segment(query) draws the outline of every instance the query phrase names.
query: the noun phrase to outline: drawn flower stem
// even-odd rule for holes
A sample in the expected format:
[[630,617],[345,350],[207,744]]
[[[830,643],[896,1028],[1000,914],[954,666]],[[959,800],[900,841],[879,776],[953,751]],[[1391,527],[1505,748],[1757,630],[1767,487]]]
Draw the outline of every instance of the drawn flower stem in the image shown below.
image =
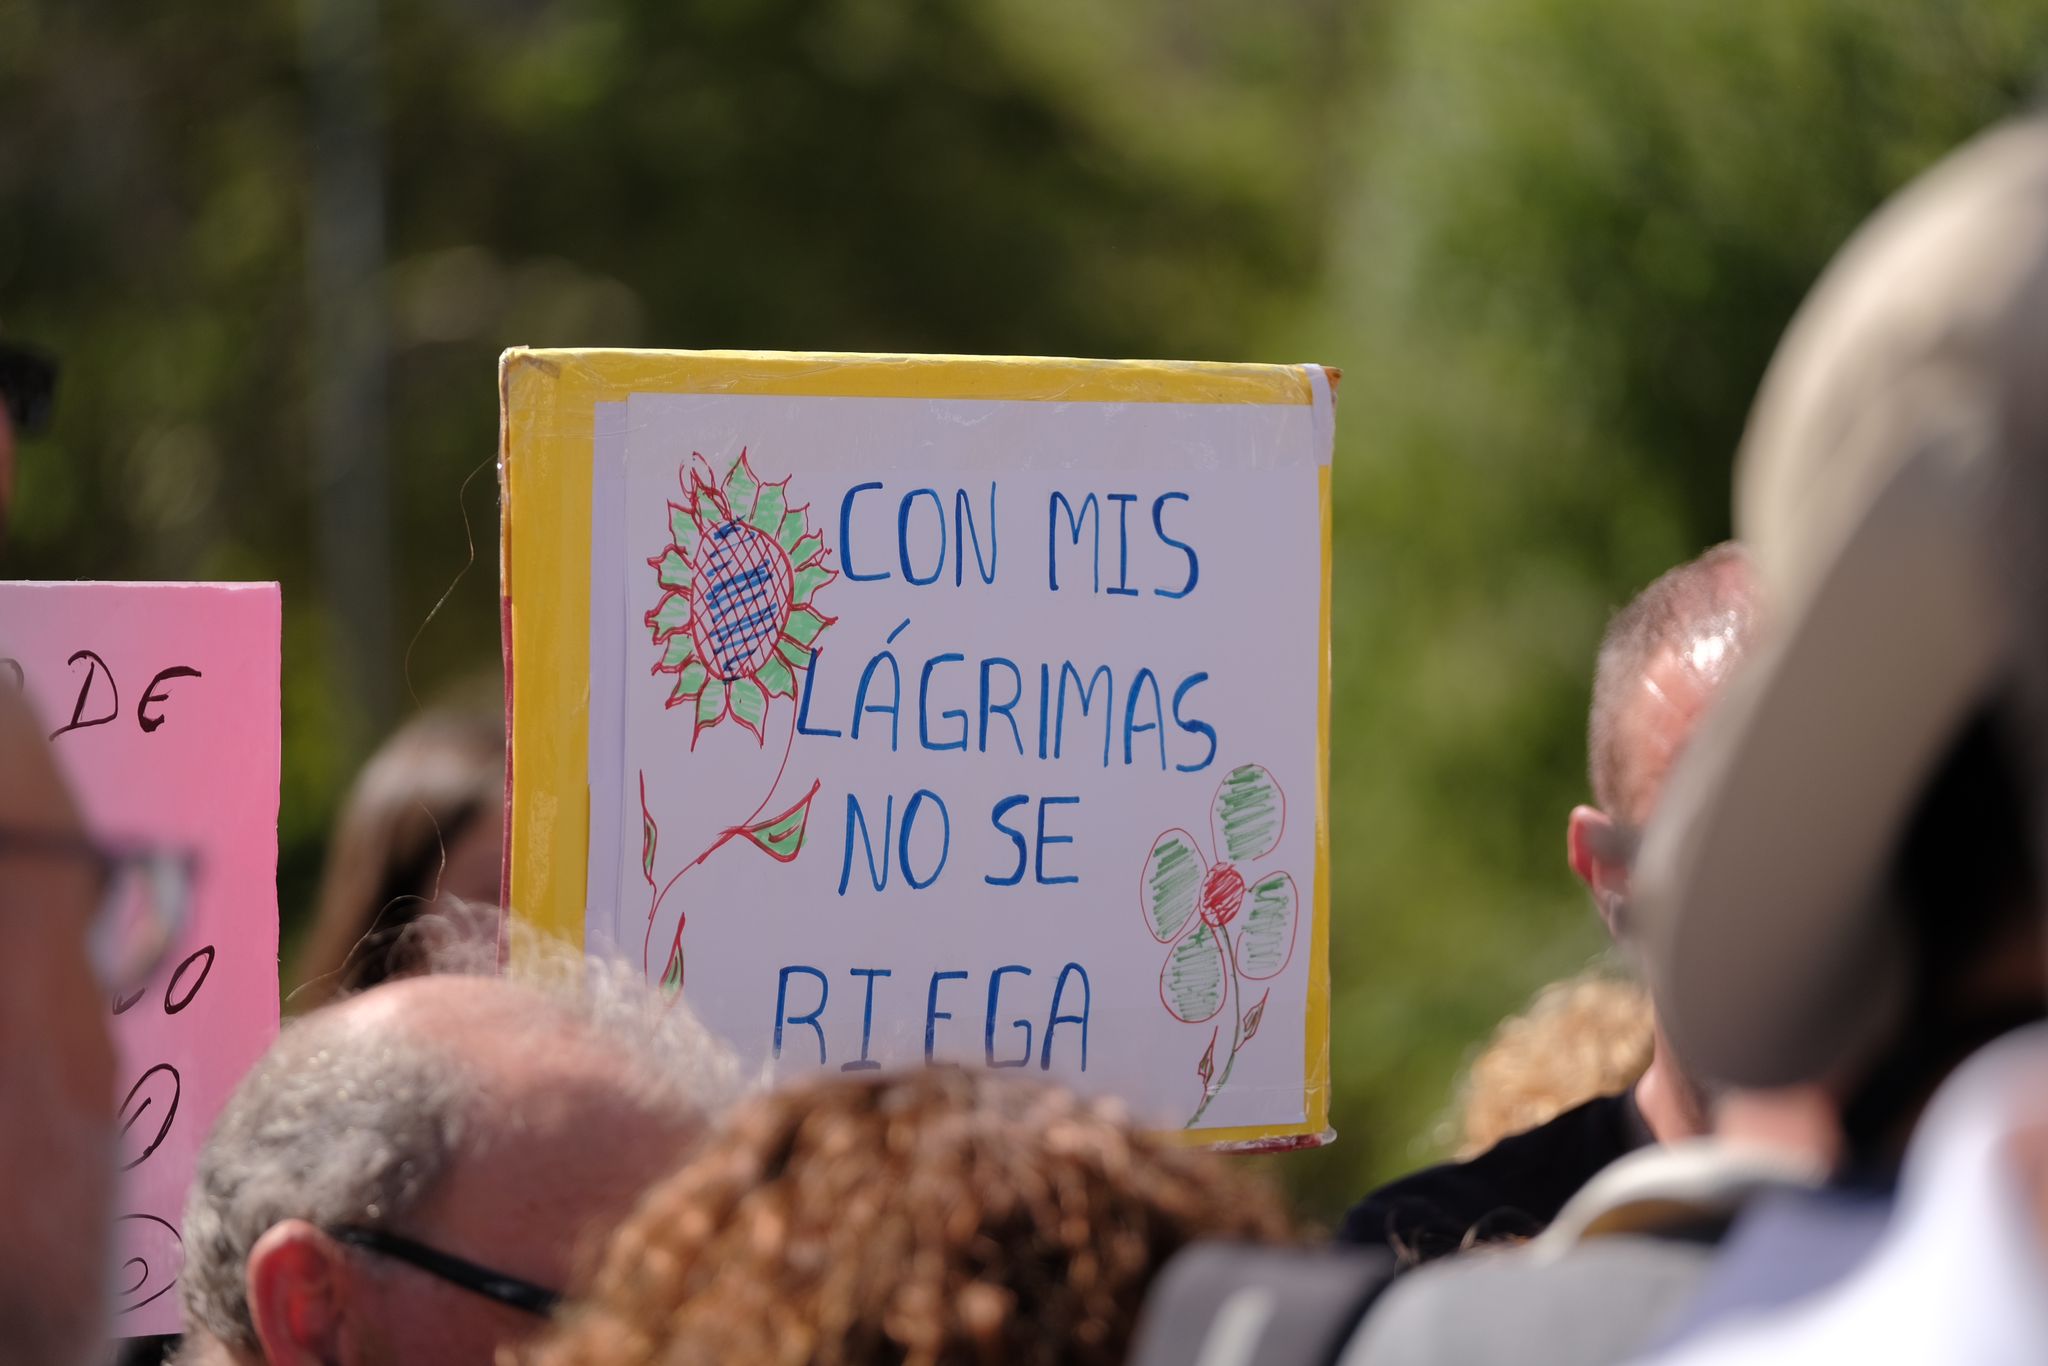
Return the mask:
[[[771,802],[787,770],[797,727],[796,719],[793,712],[784,754],[771,783],[758,804],[746,818],[722,831],[704,850],[682,867],[655,891],[651,901],[643,944],[643,977],[651,970],[651,935],[662,905],[669,893],[685,874],[707,861],[711,855],[733,839],[747,835],[749,827],[758,821]],[[664,981],[667,975],[667,965],[673,963],[680,952],[680,943],[686,918],[680,916],[671,942],[669,956],[665,961]],[[643,769],[641,776],[643,811],[645,800],[645,778]]]
[[1202,1102],[1183,1127],[1192,1128],[1197,1125],[1215,1098],[1227,1083],[1236,1057],[1246,1041],[1243,1034],[1242,990],[1237,966],[1234,937],[1226,931],[1223,937],[1226,954],[1229,1003],[1233,1020],[1233,1038],[1224,1067],[1213,1083],[1205,1082]]

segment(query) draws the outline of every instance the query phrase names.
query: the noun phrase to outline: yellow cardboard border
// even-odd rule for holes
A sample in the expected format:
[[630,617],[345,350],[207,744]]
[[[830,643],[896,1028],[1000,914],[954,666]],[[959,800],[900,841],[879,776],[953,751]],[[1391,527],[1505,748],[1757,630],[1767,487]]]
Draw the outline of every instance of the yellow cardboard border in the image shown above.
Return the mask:
[[[552,935],[581,943],[588,850],[589,581],[594,405],[648,392],[1028,401],[1312,404],[1312,385],[1303,367],[1221,363],[718,351],[544,350],[515,347],[500,360],[501,581],[508,739],[508,804],[504,901],[514,919]],[[1331,471],[1324,466],[1318,479],[1323,535],[1314,914],[1306,1019],[1305,1120],[1298,1124],[1185,1131],[1189,1144],[1237,1147],[1311,1146],[1329,1140],[1329,788],[1331,593]],[[526,714],[551,718],[547,727],[516,726],[515,698]]]

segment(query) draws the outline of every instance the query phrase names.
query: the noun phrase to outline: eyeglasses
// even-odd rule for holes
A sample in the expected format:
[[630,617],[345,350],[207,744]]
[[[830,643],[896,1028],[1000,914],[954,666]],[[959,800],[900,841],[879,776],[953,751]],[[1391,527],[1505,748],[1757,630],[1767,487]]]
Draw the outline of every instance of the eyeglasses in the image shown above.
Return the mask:
[[496,1271],[392,1233],[358,1226],[333,1226],[324,1231],[338,1241],[411,1266],[449,1284],[504,1305],[540,1317],[551,1317],[563,1298],[560,1293]]
[[0,853],[72,860],[84,866],[96,883],[96,905],[89,933],[89,953],[102,987],[118,999],[140,988],[161,963],[187,920],[198,859],[190,850],[131,844],[101,844],[79,833],[0,827]]
[[55,359],[42,351],[15,343],[0,342],[0,395],[14,427],[24,436],[40,435],[47,428],[52,414],[59,368]]

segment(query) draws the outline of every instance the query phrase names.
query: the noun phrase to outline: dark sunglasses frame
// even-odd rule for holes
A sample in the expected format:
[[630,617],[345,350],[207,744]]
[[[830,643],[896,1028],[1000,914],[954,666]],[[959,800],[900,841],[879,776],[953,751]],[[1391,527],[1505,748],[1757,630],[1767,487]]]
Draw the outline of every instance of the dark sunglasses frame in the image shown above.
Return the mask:
[[37,436],[47,430],[52,415],[60,366],[54,357],[37,349],[16,343],[0,341],[0,397],[16,430],[23,436]]
[[324,1231],[338,1242],[410,1265],[444,1282],[509,1307],[543,1318],[551,1317],[563,1299],[562,1294],[389,1232],[360,1226],[345,1225],[328,1227]]

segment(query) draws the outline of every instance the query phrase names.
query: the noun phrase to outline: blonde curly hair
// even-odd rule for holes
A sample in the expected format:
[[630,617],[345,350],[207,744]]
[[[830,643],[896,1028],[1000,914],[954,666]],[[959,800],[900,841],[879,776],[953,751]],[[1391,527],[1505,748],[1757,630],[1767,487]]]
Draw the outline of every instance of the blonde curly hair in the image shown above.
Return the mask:
[[1462,1159],[1477,1155],[1508,1136],[1527,1131],[1592,1098],[1620,1091],[1641,1077],[1652,1057],[1654,1014],[1648,994],[1640,985],[1595,968],[1542,988],[1524,1011],[1503,1021],[1469,1067],[1460,1088],[1461,1110],[1456,1155]]
[[914,1072],[831,1079],[770,1093],[743,1105],[689,1164],[653,1189],[613,1237],[581,1299],[556,1330],[522,1357],[527,1366],[679,1366],[742,1362],[773,1366],[975,1366],[1121,1363],[1150,1281],[1176,1249],[1202,1238],[1278,1243],[1292,1232],[1276,1194],[1217,1158],[1134,1132],[1114,1106],[992,1073],[931,1067]]

